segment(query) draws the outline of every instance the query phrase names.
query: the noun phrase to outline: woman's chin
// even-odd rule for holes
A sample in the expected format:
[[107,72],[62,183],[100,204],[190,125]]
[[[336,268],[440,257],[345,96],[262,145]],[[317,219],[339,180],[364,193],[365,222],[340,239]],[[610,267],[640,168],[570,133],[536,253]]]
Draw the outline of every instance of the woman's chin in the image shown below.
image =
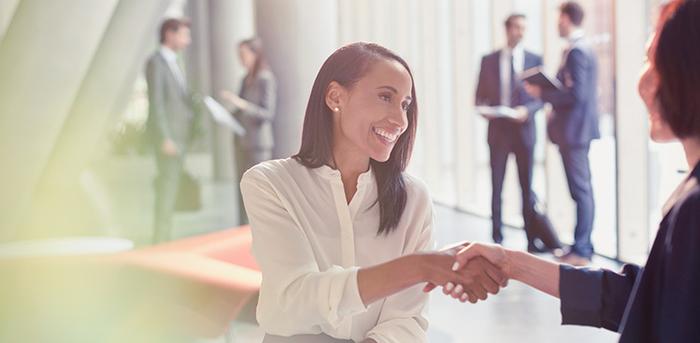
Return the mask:
[[654,121],[650,121],[650,125],[649,132],[650,139],[656,143],[665,143],[677,141],[677,137],[673,133],[668,126],[663,125],[659,125],[659,123]]
[[391,155],[391,150],[387,151],[375,152],[371,154],[371,158],[376,161],[382,163],[388,161]]

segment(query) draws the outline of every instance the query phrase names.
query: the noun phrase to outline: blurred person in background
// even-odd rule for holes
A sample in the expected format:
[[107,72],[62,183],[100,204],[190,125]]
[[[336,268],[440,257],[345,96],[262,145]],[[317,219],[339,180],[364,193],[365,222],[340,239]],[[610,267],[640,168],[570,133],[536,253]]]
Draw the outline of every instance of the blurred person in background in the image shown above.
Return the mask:
[[483,57],[479,77],[475,99],[477,106],[502,106],[511,108],[517,113],[515,117],[496,117],[482,114],[489,122],[487,139],[489,143],[492,186],[492,240],[499,245],[503,241],[502,226],[501,197],[508,158],[511,154],[515,155],[522,195],[522,215],[528,243],[527,250],[533,252],[543,252],[559,248],[558,239],[549,221],[544,215],[536,211],[536,196],[532,189],[532,180],[534,160],[534,148],[536,140],[535,114],[544,106],[541,101],[528,95],[523,88],[523,82],[516,77],[525,70],[542,66],[542,57],[525,50],[522,43],[526,28],[526,17],[521,14],[512,14],[504,21],[507,43],[505,47]]
[[592,140],[600,138],[597,95],[597,82],[598,72],[596,56],[584,36],[582,25],[585,13],[583,9],[578,3],[571,1],[562,4],[559,9],[560,13],[558,24],[559,36],[569,41],[562,56],[561,64],[556,77],[563,86],[562,89],[543,89],[526,82],[525,89],[532,96],[552,104],[553,110],[548,121],[547,130],[551,141],[559,147],[565,173],[571,196],[576,204],[576,225],[574,229],[574,243],[568,252],[559,258],[562,262],[580,266],[589,264],[594,251],[591,239],[595,214],[595,207],[589,158],[590,145]]
[[149,110],[146,129],[147,134],[156,156],[157,174],[155,182],[155,206],[153,243],[169,240],[172,227],[172,219],[183,173],[183,165],[187,151],[193,137],[196,115],[195,104],[183,71],[178,62],[178,54],[191,44],[190,23],[188,19],[169,18],[163,22],[160,29],[160,48],[149,57],[146,66],[146,79],[148,86]]
[[[238,46],[238,56],[247,73],[241,83],[238,95],[228,90],[223,90],[219,93],[223,99],[235,107],[233,113],[234,117],[238,120],[246,131],[244,136],[235,136],[234,148],[239,181],[245,171],[255,165],[272,158],[272,150],[274,146],[273,121],[275,114],[277,99],[276,81],[274,76],[266,62],[263,45],[259,38],[253,38],[242,41]],[[240,225],[247,224],[247,218],[241,197],[239,200]]]

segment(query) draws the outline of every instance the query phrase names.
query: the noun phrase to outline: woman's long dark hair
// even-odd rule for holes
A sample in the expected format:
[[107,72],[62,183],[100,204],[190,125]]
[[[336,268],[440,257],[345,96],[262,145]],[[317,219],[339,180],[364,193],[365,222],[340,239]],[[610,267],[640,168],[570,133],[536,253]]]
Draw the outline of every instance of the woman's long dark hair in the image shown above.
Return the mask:
[[406,62],[395,53],[377,44],[358,42],[339,48],[324,62],[314,82],[306,110],[300,152],[292,157],[308,168],[317,168],[333,161],[333,115],[325,100],[329,84],[334,81],[349,89],[365,75],[372,63],[383,59],[396,61],[403,65],[411,77],[412,83],[411,95],[413,100],[407,110],[408,128],[399,138],[386,162],[370,161],[378,188],[378,197],[375,203],[379,205],[380,215],[378,234],[387,234],[394,230],[398,224],[407,202],[407,192],[403,173],[409,162],[415,138],[417,119],[417,101],[412,73]]
[[254,37],[249,39],[244,40],[239,43],[239,48],[246,47],[252,51],[255,56],[255,61],[252,68],[246,75],[244,81],[246,85],[250,85],[256,80],[259,73],[262,69],[266,68],[266,63],[262,41],[258,37]]

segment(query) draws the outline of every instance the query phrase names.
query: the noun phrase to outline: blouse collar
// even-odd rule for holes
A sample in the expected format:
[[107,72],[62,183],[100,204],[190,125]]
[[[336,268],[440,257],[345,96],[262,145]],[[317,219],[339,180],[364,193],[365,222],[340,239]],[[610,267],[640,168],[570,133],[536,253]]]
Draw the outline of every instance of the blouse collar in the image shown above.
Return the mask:
[[[327,179],[334,180],[341,180],[341,175],[340,171],[331,167],[327,165],[323,165],[319,167],[314,169],[313,169],[317,174]],[[371,164],[367,171],[359,175],[358,180],[358,187],[362,185],[370,184],[374,182],[374,173]]]

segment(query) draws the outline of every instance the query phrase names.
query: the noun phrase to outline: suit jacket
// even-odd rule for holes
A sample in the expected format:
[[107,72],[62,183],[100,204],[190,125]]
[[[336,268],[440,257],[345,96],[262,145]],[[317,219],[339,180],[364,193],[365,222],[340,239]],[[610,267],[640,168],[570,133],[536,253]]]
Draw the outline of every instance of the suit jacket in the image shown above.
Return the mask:
[[698,164],[687,180],[676,191],[662,221],[645,267],[625,265],[621,273],[594,268],[575,268],[564,265],[560,266],[560,292],[562,320],[563,324],[583,325],[601,327],[621,333],[620,343],[663,343],[700,342],[700,292],[700,206],[700,164]]
[[191,138],[195,115],[195,111],[191,93],[180,85],[161,53],[157,51],[148,59],[146,67],[146,78],[148,86],[149,108],[149,114],[147,122],[147,135],[158,150],[165,139],[170,139],[184,152]]
[[598,118],[597,87],[597,61],[593,52],[582,38],[573,43],[572,47],[565,55],[562,65],[557,74],[557,78],[564,86],[564,90],[556,90],[544,91],[542,95],[543,100],[552,104],[555,113],[548,124],[548,134],[552,142],[561,146],[586,146],[594,139],[600,138]]
[[[488,134],[488,144],[496,144],[505,141],[511,141],[528,146],[534,146],[536,139],[534,115],[543,105],[541,101],[531,97],[525,92],[520,80],[512,80],[515,84],[511,96],[511,107],[524,106],[528,109],[529,117],[525,123],[520,123],[504,118],[493,119],[489,121]],[[496,106],[501,105],[500,57],[502,50],[498,50],[482,58],[480,71],[475,100],[477,105]],[[524,55],[524,70],[542,65],[542,57],[525,50]]]
[[268,70],[263,69],[258,74],[255,80],[249,85],[243,79],[240,90],[239,96],[254,105],[248,108],[234,112],[234,115],[245,129],[246,133],[243,137],[239,137],[238,141],[242,148],[250,150],[263,150],[272,149],[274,144],[272,121],[274,119],[276,107],[276,82],[273,74]]

